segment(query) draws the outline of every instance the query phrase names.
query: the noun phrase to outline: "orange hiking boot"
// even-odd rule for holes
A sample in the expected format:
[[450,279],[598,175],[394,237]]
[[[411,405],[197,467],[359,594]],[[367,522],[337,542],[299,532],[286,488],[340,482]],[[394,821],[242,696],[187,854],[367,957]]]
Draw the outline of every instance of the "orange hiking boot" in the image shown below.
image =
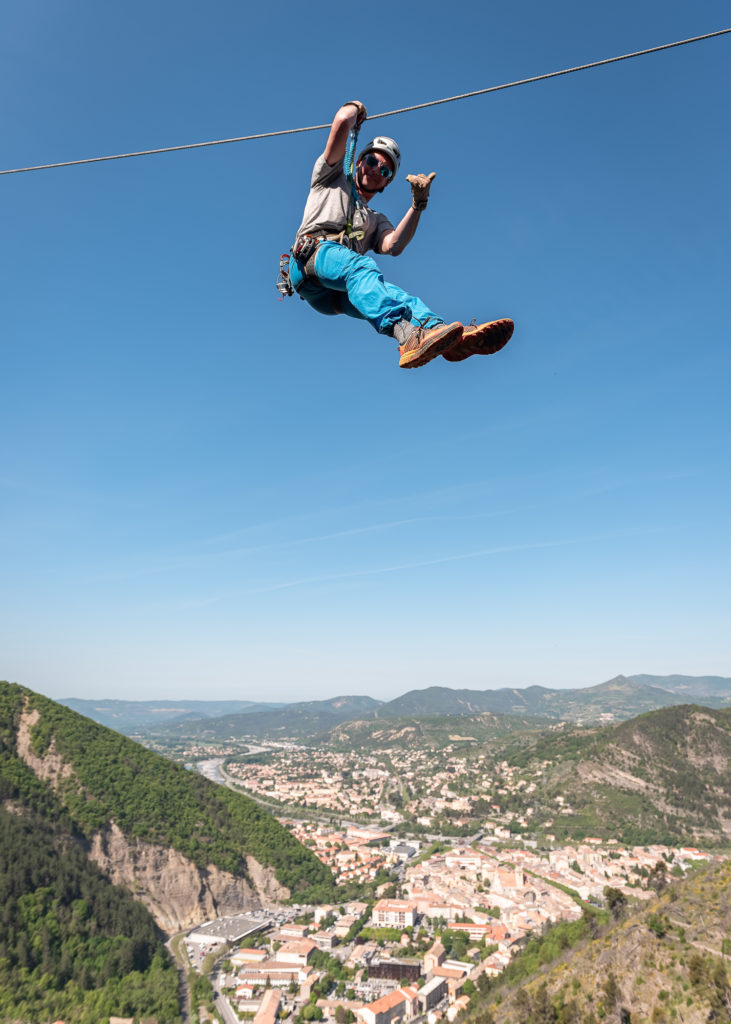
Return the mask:
[[442,353],[443,357],[449,361],[460,361],[476,354],[486,355],[495,353],[505,346],[513,334],[514,326],[512,319],[506,318],[477,325],[473,323],[464,327],[461,340],[457,341],[452,347]]
[[439,324],[431,328],[423,328],[410,322],[402,320],[394,326],[394,337],[398,340],[400,356],[399,364],[400,368],[413,368],[421,366],[442,354],[457,343],[462,333],[462,324],[458,322],[447,324]]

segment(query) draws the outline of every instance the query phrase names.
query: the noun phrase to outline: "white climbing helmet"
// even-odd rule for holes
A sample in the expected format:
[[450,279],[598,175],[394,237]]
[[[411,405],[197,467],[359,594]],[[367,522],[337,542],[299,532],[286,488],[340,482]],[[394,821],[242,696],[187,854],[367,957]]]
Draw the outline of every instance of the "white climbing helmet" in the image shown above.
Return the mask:
[[401,161],[401,156],[398,144],[390,137],[377,136],[364,147],[358,155],[357,159],[358,163],[367,153],[376,151],[382,153],[390,158],[394,165],[394,175],[398,172]]

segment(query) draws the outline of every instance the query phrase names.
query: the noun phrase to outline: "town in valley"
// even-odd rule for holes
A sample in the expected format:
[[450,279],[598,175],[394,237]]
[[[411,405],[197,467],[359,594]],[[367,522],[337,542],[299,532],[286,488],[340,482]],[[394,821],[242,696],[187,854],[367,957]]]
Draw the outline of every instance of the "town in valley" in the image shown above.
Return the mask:
[[[395,1020],[451,1021],[469,1006],[470,996],[502,972],[530,937],[556,922],[579,920],[588,908],[606,906],[607,892],[642,901],[654,895],[656,888],[719,856],[693,846],[635,845],[589,836],[566,842],[544,828],[533,832],[531,797],[541,777],[509,766],[451,748],[435,754],[425,750],[349,753],[273,742],[258,748],[258,757],[235,758],[225,747],[195,747],[185,752],[205,775],[261,800],[298,839],[330,867],[338,883],[368,887],[373,899],[357,898],[334,904],[266,908],[253,916],[209,922],[184,938],[190,961],[199,966],[207,956],[220,965],[213,977],[219,998],[239,1018],[269,1024],[282,1017],[350,1024],[390,1024]],[[567,800],[555,800],[548,823],[574,813]]]

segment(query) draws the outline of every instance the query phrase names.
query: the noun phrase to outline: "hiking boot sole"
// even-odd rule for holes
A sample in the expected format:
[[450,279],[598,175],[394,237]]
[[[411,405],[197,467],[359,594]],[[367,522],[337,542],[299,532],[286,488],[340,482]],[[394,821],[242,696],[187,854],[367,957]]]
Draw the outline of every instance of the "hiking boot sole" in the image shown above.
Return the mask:
[[400,357],[399,364],[400,368],[415,368],[423,365],[444,353],[449,349],[457,344],[462,333],[463,328],[460,322],[441,325],[426,332],[425,338],[421,345],[410,351],[403,352]]
[[472,327],[468,326],[464,328],[462,338],[441,355],[448,361],[461,361],[473,355],[487,355],[496,353],[508,343],[514,331],[514,322],[510,318],[505,318]]

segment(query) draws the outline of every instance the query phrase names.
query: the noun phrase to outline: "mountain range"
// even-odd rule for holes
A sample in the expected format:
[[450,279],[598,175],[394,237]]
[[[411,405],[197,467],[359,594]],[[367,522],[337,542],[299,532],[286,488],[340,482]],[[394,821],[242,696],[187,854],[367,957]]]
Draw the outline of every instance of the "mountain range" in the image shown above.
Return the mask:
[[146,727],[151,735],[214,740],[257,739],[304,739],[321,736],[341,723],[396,718],[425,718],[433,716],[461,716],[487,713],[522,717],[529,716],[587,724],[603,723],[628,719],[644,712],[681,703],[694,702],[717,708],[731,705],[731,680],[719,677],[655,676],[626,677],[621,675],[596,686],[574,689],[547,688],[540,686],[491,690],[474,690],[433,687],[410,691],[388,702],[364,696],[343,696],[325,700],[294,703],[267,710],[250,709],[244,714],[236,713],[196,720],[188,716],[183,720]]
[[575,721],[596,721],[608,716],[618,719],[633,716],[644,711],[679,703],[677,697],[670,691],[621,676],[593,687],[577,689],[551,689],[536,685],[522,689],[507,688],[481,691],[456,690],[440,687],[412,691],[381,706],[376,713],[377,717],[414,717],[435,714],[457,714],[486,712],[515,715],[538,715]]
[[201,721],[183,721],[155,729],[154,734],[158,736],[197,738],[203,740],[236,739],[242,737],[280,739],[301,738],[323,734],[343,721],[372,716],[383,703],[366,696],[345,696],[319,701],[312,701],[290,704],[278,709],[241,714],[226,715]]

